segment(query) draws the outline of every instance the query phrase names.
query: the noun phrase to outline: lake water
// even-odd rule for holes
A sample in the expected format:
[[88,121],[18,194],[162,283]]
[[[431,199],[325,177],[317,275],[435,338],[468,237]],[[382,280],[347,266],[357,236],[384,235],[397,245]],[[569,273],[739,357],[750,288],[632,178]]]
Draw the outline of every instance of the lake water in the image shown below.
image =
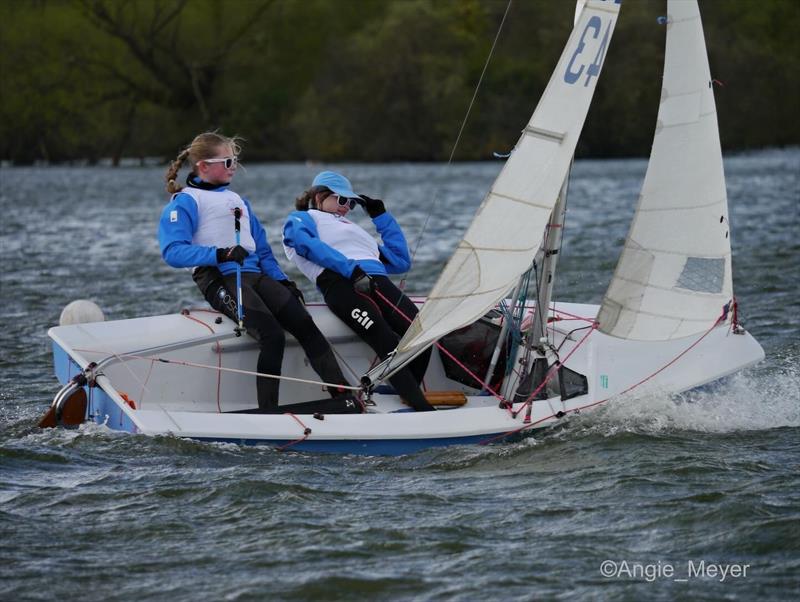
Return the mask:
[[[102,427],[42,431],[34,426],[57,390],[46,330],[57,323],[61,308],[75,298],[91,298],[113,319],[174,312],[201,301],[187,272],[163,264],[154,235],[165,197],[161,168],[0,168],[0,237],[4,257],[0,399],[0,600],[385,600],[675,599],[788,600],[800,597],[800,339],[800,226],[800,149],[764,151],[726,157],[736,292],[744,325],[764,346],[767,359],[710,393],[619,401],[517,443],[485,447],[455,447],[390,458],[317,455],[113,433]],[[499,169],[500,163],[457,164],[337,165],[363,193],[384,198],[415,247],[429,211],[431,215],[406,290],[426,293]],[[610,279],[647,165],[643,160],[585,161],[575,164],[557,299],[598,303]],[[251,165],[237,175],[235,190],[250,198],[276,249],[281,221],[321,165]]]

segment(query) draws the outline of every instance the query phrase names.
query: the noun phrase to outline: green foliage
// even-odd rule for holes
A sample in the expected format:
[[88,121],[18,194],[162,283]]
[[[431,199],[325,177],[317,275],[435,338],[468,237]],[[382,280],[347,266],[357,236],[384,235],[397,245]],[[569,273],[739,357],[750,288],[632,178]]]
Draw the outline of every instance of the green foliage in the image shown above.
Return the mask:
[[[0,159],[21,162],[156,156],[169,159],[199,131],[215,128],[245,137],[248,160],[448,160],[508,3],[502,0],[30,0],[6,3],[0,27]],[[800,16],[800,4],[793,0],[704,0],[701,4],[713,76],[721,82],[716,91],[723,146],[728,149],[800,143],[800,122],[795,116],[800,98],[800,45],[793,27]],[[511,149],[550,77],[572,24],[574,3],[564,0],[514,0],[454,156],[458,160],[483,158]],[[665,30],[655,19],[667,11],[663,0],[625,0],[579,149],[582,156],[647,155],[656,121]]]

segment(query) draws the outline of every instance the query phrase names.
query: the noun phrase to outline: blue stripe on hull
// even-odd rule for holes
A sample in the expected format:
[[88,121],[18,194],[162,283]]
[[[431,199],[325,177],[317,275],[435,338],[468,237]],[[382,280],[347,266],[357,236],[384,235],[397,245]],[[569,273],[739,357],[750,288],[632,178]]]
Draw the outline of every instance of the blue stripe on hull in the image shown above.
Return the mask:
[[52,345],[54,368],[54,373],[58,380],[62,385],[67,383],[74,376],[81,371],[80,367],[57,343],[53,342]]
[[[307,440],[289,446],[286,451],[299,451],[367,455],[382,455],[391,456],[408,454],[430,448],[454,445],[470,445],[486,441],[502,435],[502,433],[495,433],[462,437],[434,438],[371,440]],[[222,442],[243,445],[268,445],[278,448],[290,444],[291,440],[280,441],[272,440],[225,438],[204,438],[192,437],[192,439],[207,442]],[[502,442],[519,436],[514,435],[506,438],[498,438],[495,442]]]

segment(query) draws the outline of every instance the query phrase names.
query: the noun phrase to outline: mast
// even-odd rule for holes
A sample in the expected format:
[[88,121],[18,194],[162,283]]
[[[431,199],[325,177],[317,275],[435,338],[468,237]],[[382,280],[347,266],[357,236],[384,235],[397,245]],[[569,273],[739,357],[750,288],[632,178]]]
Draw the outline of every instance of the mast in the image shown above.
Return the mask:
[[530,336],[535,347],[540,348],[545,344],[541,340],[547,338],[547,322],[554,285],[556,268],[562,239],[565,220],[569,177],[571,171],[571,167],[565,178],[552,214],[543,246],[543,256],[539,278],[537,283],[536,306],[533,323]]
[[[563,234],[565,219],[569,177],[574,163],[574,153],[571,162],[552,212],[551,217],[543,247],[544,254],[541,275],[537,284],[537,302],[531,336],[534,345],[538,348],[542,347],[542,338],[547,337],[547,322],[554,284],[556,267]],[[574,19],[574,27],[578,23],[581,13],[585,6],[587,0],[576,0]]]
[[[547,346],[547,323],[554,284],[559,252],[561,245],[565,220],[569,178],[574,160],[574,156],[563,182],[555,205],[551,214],[542,248],[543,261],[541,265],[541,272],[537,281],[536,306],[531,332],[526,343],[526,352],[522,358],[523,370],[526,374],[531,367],[527,366],[532,346],[537,349],[537,357],[546,357],[545,350]],[[505,321],[499,335],[484,382],[490,382],[509,328],[509,321]],[[513,314],[523,282],[527,275],[527,271],[520,279],[513,293],[509,315]],[[574,27],[577,23],[587,0],[576,0],[574,19]],[[516,348],[512,353],[512,361],[516,361]],[[531,269],[535,269],[536,263],[535,257]],[[520,322],[517,327],[521,326],[522,316]]]

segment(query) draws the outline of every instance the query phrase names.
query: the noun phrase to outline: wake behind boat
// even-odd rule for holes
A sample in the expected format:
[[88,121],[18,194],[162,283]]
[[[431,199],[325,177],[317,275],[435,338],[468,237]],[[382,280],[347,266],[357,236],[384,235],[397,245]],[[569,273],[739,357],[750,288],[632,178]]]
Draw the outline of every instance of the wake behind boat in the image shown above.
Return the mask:
[[[57,378],[66,385],[55,398],[46,425],[91,421],[127,432],[268,445],[303,450],[380,454],[403,453],[440,445],[493,442],[554,423],[571,413],[595,407],[621,394],[655,388],[661,392],[681,392],[716,380],[762,360],[764,351],[739,324],[733,292],[727,199],[713,94],[697,2],[669,1],[663,89],[652,153],[637,211],[611,284],[600,306],[551,302],[572,158],[613,33],[619,9],[619,0],[580,1],[575,26],[543,95],[512,154],[478,210],[474,220],[395,352],[377,366],[373,352],[324,306],[309,306],[309,311],[346,369],[366,413],[289,412],[275,415],[236,413],[255,407],[257,345],[249,337],[237,337],[234,323],[213,311],[193,310],[179,314],[51,328]],[[429,398],[442,412],[409,413],[399,397],[380,383],[432,345],[434,349],[424,382]],[[289,340],[283,362],[282,406],[317,400],[326,395],[298,345]]]

